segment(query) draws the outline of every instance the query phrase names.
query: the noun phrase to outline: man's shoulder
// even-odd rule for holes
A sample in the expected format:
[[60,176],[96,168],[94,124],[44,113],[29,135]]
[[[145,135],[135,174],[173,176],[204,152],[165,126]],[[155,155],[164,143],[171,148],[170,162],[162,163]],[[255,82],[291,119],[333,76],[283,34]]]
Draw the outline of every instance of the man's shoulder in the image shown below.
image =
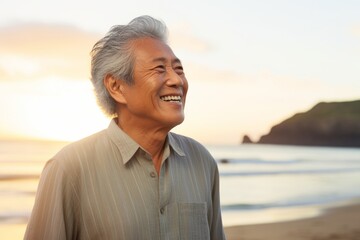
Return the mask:
[[107,139],[108,138],[105,130],[101,131],[76,141],[70,143],[63,147],[54,157],[54,159],[63,159],[72,158],[72,159],[76,157],[79,158],[83,157],[87,155],[91,156],[96,149],[101,145],[106,145]]
[[194,139],[190,137],[179,134],[172,132],[171,133],[170,131],[169,136],[171,139],[170,141],[175,141],[178,145],[183,146],[195,146],[205,148],[201,143]]
[[196,140],[190,137],[171,132],[170,135],[172,139],[179,147],[181,149],[186,153],[184,154],[196,155],[212,159],[214,158],[212,156],[205,146]]

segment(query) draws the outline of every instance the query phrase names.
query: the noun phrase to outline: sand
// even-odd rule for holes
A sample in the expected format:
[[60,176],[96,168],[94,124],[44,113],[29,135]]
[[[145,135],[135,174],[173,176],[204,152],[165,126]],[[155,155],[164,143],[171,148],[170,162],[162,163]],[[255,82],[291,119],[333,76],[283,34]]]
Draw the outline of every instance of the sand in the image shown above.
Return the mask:
[[225,228],[227,240],[360,240],[360,202],[347,205],[328,209],[322,214],[316,217],[305,219],[283,222],[238,226]]

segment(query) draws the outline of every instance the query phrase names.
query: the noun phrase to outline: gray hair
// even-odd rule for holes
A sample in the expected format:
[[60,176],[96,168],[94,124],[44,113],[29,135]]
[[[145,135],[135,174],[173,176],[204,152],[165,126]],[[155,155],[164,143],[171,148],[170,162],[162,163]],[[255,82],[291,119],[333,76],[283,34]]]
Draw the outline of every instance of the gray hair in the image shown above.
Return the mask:
[[104,84],[104,79],[107,75],[111,75],[120,80],[124,81],[129,85],[133,84],[133,67],[135,60],[131,43],[132,41],[140,38],[149,37],[160,40],[166,43],[167,41],[167,28],[164,23],[149,16],[141,16],[134,19],[127,25],[114,25],[107,34],[95,44],[91,52],[91,79],[97,99],[99,105],[106,115],[111,116],[116,116],[116,103],[107,90]]

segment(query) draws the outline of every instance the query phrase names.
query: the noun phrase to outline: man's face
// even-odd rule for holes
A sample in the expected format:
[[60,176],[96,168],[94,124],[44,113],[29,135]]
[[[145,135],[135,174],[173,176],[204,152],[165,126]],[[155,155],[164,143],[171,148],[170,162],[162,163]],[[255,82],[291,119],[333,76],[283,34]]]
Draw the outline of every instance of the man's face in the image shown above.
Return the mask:
[[188,88],[188,83],[184,74],[182,65],[179,59],[175,56],[170,47],[161,41],[151,38],[136,39],[132,44],[135,58],[134,67],[134,84],[130,85],[125,85],[124,90],[124,96],[126,100],[125,106],[128,114],[128,119],[133,123],[152,127],[170,129],[183,122],[184,118],[184,108],[186,96]]

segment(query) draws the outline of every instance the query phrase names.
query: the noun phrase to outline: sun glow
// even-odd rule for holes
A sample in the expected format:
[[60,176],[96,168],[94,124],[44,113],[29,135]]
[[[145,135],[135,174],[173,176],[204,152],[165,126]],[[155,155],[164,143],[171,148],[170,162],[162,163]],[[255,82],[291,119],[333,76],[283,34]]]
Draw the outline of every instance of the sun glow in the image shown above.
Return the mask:
[[[5,104],[2,108],[8,108],[4,111],[14,113],[3,117],[0,121],[1,124],[0,131],[6,133],[7,131],[12,133],[12,135],[45,139],[71,141],[84,137],[106,127],[109,120],[101,113],[94,97],[90,81],[78,80],[64,80],[66,79],[48,77],[44,79],[30,82],[15,82],[9,83],[0,90],[1,94],[0,99],[2,103],[11,102],[11,106]],[[16,93],[13,89],[17,89]]]

